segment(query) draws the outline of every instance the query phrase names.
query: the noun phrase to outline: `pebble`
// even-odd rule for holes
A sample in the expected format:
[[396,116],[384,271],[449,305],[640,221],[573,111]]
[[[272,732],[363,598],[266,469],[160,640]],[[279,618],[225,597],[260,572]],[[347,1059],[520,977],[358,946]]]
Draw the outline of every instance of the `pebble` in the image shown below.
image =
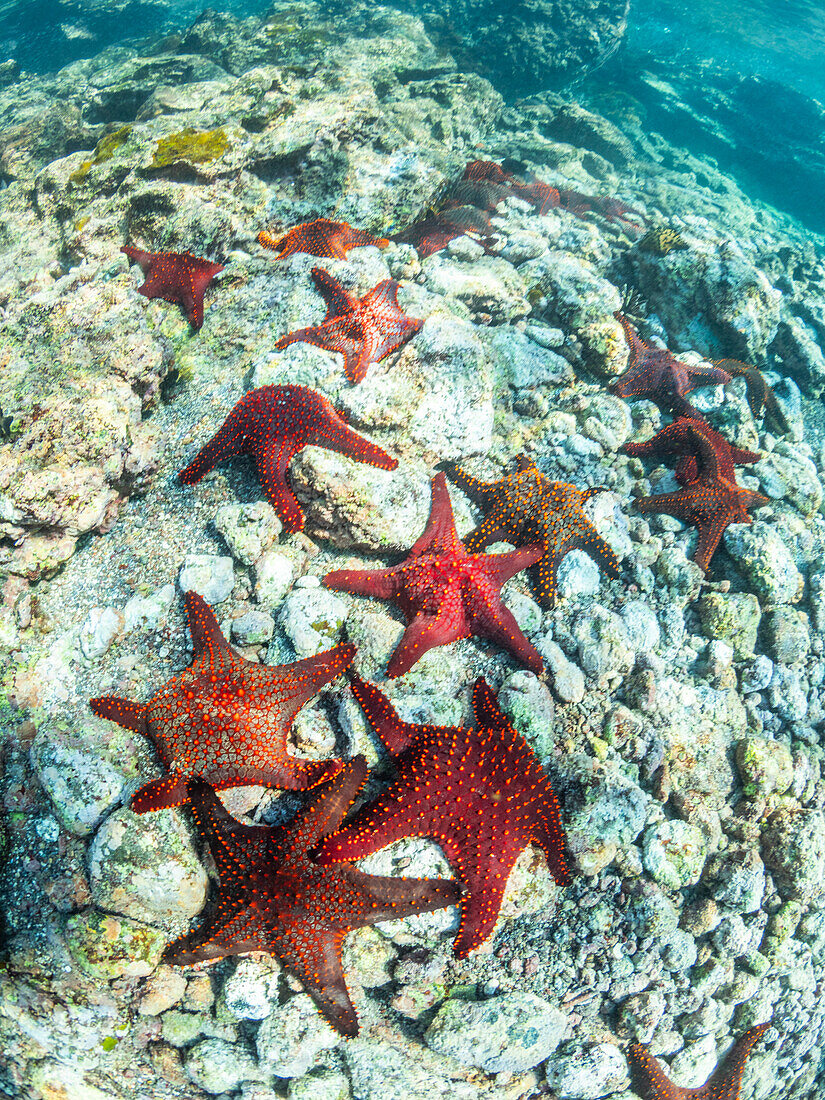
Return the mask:
[[124,618],[122,613],[107,607],[95,607],[90,610],[86,619],[80,629],[80,647],[85,657],[90,660],[94,660],[107,652],[115,638],[123,630]]
[[124,621],[124,632],[128,634],[138,629],[151,630],[157,629],[165,620],[175,598],[175,586],[168,583],[146,597],[135,595],[127,602],[123,609]]
[[301,1077],[314,1064],[319,1054],[336,1046],[341,1042],[341,1038],[319,1013],[312,999],[307,994],[297,994],[272,1011],[264,1020],[257,1032],[256,1042],[259,1064],[263,1073],[281,1078]]
[[548,1059],[545,1069],[547,1083],[560,1100],[596,1100],[627,1087],[629,1080],[626,1060],[620,1049],[611,1043],[600,1043],[580,1040],[571,1045],[566,1045],[563,1053],[556,1053]]
[[258,602],[266,607],[275,608],[279,606],[292,586],[295,573],[295,564],[289,556],[276,550],[268,550],[257,561],[255,567],[255,591]]
[[569,661],[557,643],[552,640],[552,636],[548,636],[537,644],[537,648],[545,660],[552,675],[552,689],[562,702],[575,703],[581,702],[585,693],[585,678],[581,668]]
[[298,657],[303,658],[314,655],[335,645],[340,639],[349,608],[343,600],[325,589],[306,584],[311,578],[303,577],[283,602],[278,621],[292,644]]
[[202,596],[206,603],[214,605],[224,602],[231,594],[235,584],[232,557],[201,554],[189,554],[186,558],[179,575],[179,584],[182,592],[193,591]]
[[209,1038],[197,1043],[187,1051],[185,1063],[186,1071],[193,1082],[209,1094],[216,1095],[233,1091],[244,1081],[259,1078],[260,1074],[253,1058],[242,1046],[219,1039]]
[[233,639],[241,646],[266,644],[272,637],[275,625],[274,619],[266,612],[255,609],[251,609],[242,616],[232,621],[231,629]]
[[659,884],[670,890],[677,890],[698,883],[707,856],[707,847],[703,832],[697,826],[677,819],[664,821],[646,828],[643,841],[643,855],[645,867]]
[[725,547],[745,576],[749,585],[763,601],[773,604],[795,603],[801,595],[803,582],[800,574],[786,545],[765,521],[755,520],[752,525],[737,524],[727,527],[723,537]]
[[253,565],[271,545],[280,534],[283,528],[271,504],[265,501],[259,501],[254,503],[242,504],[229,504],[219,507],[215,517],[215,526],[226,542],[232,557],[245,565]]
[[592,596],[599,592],[600,581],[599,566],[586,554],[582,550],[574,549],[565,556],[559,565],[557,571],[557,581],[559,594],[566,599],[577,596]]

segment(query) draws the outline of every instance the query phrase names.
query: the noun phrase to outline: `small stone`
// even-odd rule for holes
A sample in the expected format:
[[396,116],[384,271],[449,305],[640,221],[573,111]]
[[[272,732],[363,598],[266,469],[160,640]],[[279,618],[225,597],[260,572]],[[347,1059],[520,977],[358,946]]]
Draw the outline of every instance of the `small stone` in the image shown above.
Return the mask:
[[428,1047],[467,1065],[475,1066],[490,1074],[502,1072],[522,1073],[543,1061],[552,1053],[568,1032],[568,1020],[564,1013],[532,994],[523,992],[500,995],[478,1003],[459,999],[448,1000],[437,1012],[424,1037]]
[[548,1059],[545,1069],[547,1083],[560,1100],[597,1100],[627,1087],[629,1082],[627,1063],[620,1049],[611,1043],[595,1043],[587,1041],[576,1041],[565,1045],[562,1052],[557,1052]]
[[215,518],[215,526],[224,538],[233,557],[245,565],[253,565],[281,533],[282,525],[270,503],[263,501],[246,504],[228,504],[219,508]]
[[619,1013],[620,1022],[624,1029],[636,1042],[649,1043],[665,1011],[666,1004],[664,994],[657,989],[630,996],[622,1004]]
[[197,1043],[187,1051],[185,1066],[187,1072],[192,1081],[206,1092],[214,1095],[233,1091],[244,1081],[260,1078],[260,1074],[253,1058],[242,1046],[219,1039],[210,1038]]
[[774,608],[765,615],[763,627],[768,651],[775,661],[784,664],[794,664],[805,660],[810,650],[811,638],[807,615],[787,606]]
[[650,654],[658,647],[660,639],[660,630],[658,621],[655,613],[651,606],[644,600],[628,600],[620,610],[620,616],[624,622],[628,637],[630,647],[638,654]]
[[323,1051],[331,1049],[341,1043],[341,1038],[319,1013],[312,999],[307,994],[298,994],[270,1013],[259,1027],[256,1040],[259,1063],[262,1073],[282,1078],[300,1077],[313,1066],[318,1055]]
[[267,612],[251,609],[242,616],[233,620],[231,630],[234,641],[241,646],[259,645],[267,643],[272,637],[275,625],[273,618]]
[[230,596],[235,584],[232,558],[205,554],[188,554],[179,575],[179,584],[182,592],[193,591],[199,594],[210,605],[220,604]]
[[181,1000],[186,990],[186,978],[181,969],[162,964],[155,971],[143,986],[137,1011],[142,1015],[149,1016],[157,1016],[171,1008]]
[[392,943],[371,927],[362,927],[349,934],[344,943],[343,956],[345,973],[352,976],[364,988],[369,989],[385,985],[392,980],[391,968],[397,957],[397,953]]
[[585,679],[582,670],[576,665],[569,661],[559,646],[549,636],[536,645],[544,658],[553,677],[552,686],[554,692],[562,702],[577,703],[583,701],[585,690]]
[[350,1100],[352,1095],[347,1077],[340,1071],[328,1068],[324,1068],[311,1071],[300,1078],[292,1079],[289,1083],[287,1091],[287,1100]]
[[645,867],[659,884],[670,890],[677,890],[696,883],[700,878],[707,854],[707,847],[704,835],[698,827],[689,823],[674,819],[664,821],[646,828],[643,841],[643,855]]
[[320,588],[297,586],[284,601],[279,617],[279,621],[300,659],[311,656],[329,648],[339,641],[347,613],[347,604],[327,590]]
[[263,1020],[278,1005],[278,987],[281,968],[274,958],[260,960],[242,956],[238,961],[234,972],[227,978],[222,990],[222,998],[228,1012],[236,1019]]
[[93,660],[103,655],[109,648],[116,637],[123,629],[124,621],[122,613],[110,608],[95,607],[91,609],[80,629],[80,644],[82,652],[87,659]]
[[774,604],[796,603],[802,594],[802,578],[787,547],[777,533],[765,521],[755,520],[752,525],[736,524],[730,526],[725,530],[723,538],[725,547],[734,559],[751,587],[762,600]]
[[175,599],[175,590],[174,585],[168,583],[146,597],[135,595],[126,604],[123,609],[124,621],[124,632],[128,634],[140,629],[149,630],[157,629],[164,621]]
[[744,788],[745,794],[749,797],[765,797],[773,793],[785,794],[793,781],[793,760],[790,750],[780,742],[760,737],[750,737],[737,742],[735,755],[736,763]]
[[715,900],[730,910],[739,913],[755,913],[760,909],[765,891],[765,873],[763,861],[756,849],[732,847],[714,856],[709,860],[705,870],[705,879]]
[[790,806],[775,811],[769,818],[763,834],[762,854],[766,865],[773,873],[775,882],[783,898],[805,902],[822,895],[825,890],[825,818],[819,810],[800,809]]
[[65,936],[67,947],[84,972],[102,981],[125,977],[133,978],[148,976],[157,965],[167,941],[163,932],[148,925],[92,909],[89,913],[70,916],[66,923]]
[[694,937],[688,932],[677,928],[662,944],[660,949],[662,961],[667,969],[672,972],[681,972],[691,968],[697,961],[697,949]]
[[572,629],[578,645],[578,652],[581,666],[585,673],[600,681],[609,676],[626,672],[633,667],[635,657],[624,622],[617,614],[597,604],[593,604],[587,615],[577,619]]
[[255,592],[259,603],[271,609],[279,606],[292,586],[295,573],[295,566],[293,560],[285,554],[274,550],[269,550],[257,561],[255,569],[256,583]]
[[498,694],[498,703],[539,758],[551,755],[555,745],[554,722],[554,706],[549,688],[531,672],[519,671],[510,675],[503,683]]
[[699,600],[697,605],[703,628],[708,636],[728,642],[732,646],[735,660],[744,660],[753,656],[761,617],[760,605],[756,596],[749,593],[732,593],[710,592]]
[[[47,722],[38,732],[31,747],[31,760],[37,776],[54,807],[55,813],[64,828],[75,836],[88,836],[96,829],[110,809],[121,803],[129,791],[131,777],[117,766],[116,753],[94,751],[96,744],[90,735],[73,734]],[[126,739],[117,733],[115,745],[124,745]],[[129,761],[123,759],[124,768],[129,768]]]
[[773,675],[774,667],[773,662],[766,656],[761,654],[756,656],[752,662],[741,669],[740,686],[743,694],[750,694],[762,691],[770,684]]
[[599,592],[600,581],[599,566],[586,554],[582,550],[574,549],[564,557],[557,570],[557,582],[559,594],[565,598],[580,596],[592,596]]

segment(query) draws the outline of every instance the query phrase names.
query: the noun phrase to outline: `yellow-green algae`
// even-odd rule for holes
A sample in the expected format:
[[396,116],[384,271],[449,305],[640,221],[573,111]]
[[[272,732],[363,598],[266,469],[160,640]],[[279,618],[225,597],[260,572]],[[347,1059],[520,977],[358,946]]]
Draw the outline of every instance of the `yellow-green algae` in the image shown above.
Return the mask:
[[183,161],[194,164],[206,163],[218,159],[231,147],[225,130],[221,128],[208,131],[196,131],[188,127],[182,131],[169,135],[158,142],[152,162],[152,167],[161,168]]
[[92,167],[100,164],[111,159],[117,149],[123,146],[127,141],[132,128],[130,125],[125,125],[117,130],[102,137],[95,147],[92,158],[84,162],[69,176],[70,182],[77,184],[84,181]]

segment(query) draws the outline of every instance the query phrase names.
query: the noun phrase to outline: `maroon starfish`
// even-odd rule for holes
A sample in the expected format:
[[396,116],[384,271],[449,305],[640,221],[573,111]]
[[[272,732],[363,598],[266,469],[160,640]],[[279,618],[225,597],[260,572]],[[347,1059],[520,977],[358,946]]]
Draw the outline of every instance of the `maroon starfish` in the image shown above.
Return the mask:
[[149,299],[159,298],[182,307],[191,325],[198,330],[203,325],[203,300],[205,291],[216,274],[224,270],[224,266],[186,253],[167,252],[151,253],[129,246],[122,246],[121,251],[140,266],[146,278],[137,291]]
[[557,569],[564,556],[574,549],[582,549],[612,577],[619,577],[619,565],[615,554],[584,513],[582,506],[588,498],[604,490],[603,486],[581,490],[570,484],[552,481],[538,470],[534,462],[522,454],[516,457],[516,471],[496,482],[483,482],[468,475],[454,465],[450,470],[450,477],[463,491],[489,511],[482,523],[466,536],[465,544],[470,551],[477,552],[492,542],[500,540],[520,545],[538,543],[544,550],[535,568],[539,600],[544,604],[553,605],[557,592]]
[[277,341],[275,347],[280,350],[298,341],[303,341],[344,356],[344,371],[351,383],[362,382],[370,363],[379,361],[409,341],[422,328],[423,320],[409,317],[399,308],[397,297],[400,284],[394,279],[383,280],[361,298],[351,295],[338,280],[323,269],[314,266],[311,273],[316,286],[327,305],[327,312],[321,324],[286,334]]
[[388,246],[389,242],[386,238],[377,238],[362,230],[354,228],[345,222],[336,222],[322,217],[313,221],[295,226],[277,240],[263,230],[258,236],[258,241],[263,247],[279,253],[276,258],[280,259],[296,253],[304,253],[326,258],[347,259],[347,253],[351,248],[361,246],[374,246],[382,249]]
[[321,446],[383,469],[392,470],[397,467],[397,460],[352,430],[326,397],[308,387],[296,385],[271,385],[251,391],[236,404],[217,433],[178,476],[183,484],[193,484],[224,459],[244,454],[253,455],[263,489],[287,531],[291,533],[303,529],[304,515],[286,477],[288,465],[294,455],[309,445]]
[[[416,222],[394,235],[393,239],[398,242],[413,244],[422,259],[446,247],[451,240],[464,235],[469,235],[489,253],[494,239],[490,234],[491,228],[488,214],[471,206],[463,206],[448,209]],[[488,235],[479,237],[480,232]]]
[[698,476],[678,491],[636,499],[636,504],[640,511],[647,513],[665,513],[676,517],[698,528],[699,539],[693,561],[705,572],[727,526],[733,523],[751,524],[752,520],[746,509],[770,503],[767,497],[738,486],[733,477],[722,476],[716,451],[707,436],[691,427],[685,430],[696,443],[699,471]]
[[634,1089],[643,1100],[738,1100],[740,1093],[744,1069],[753,1046],[772,1025],[765,1022],[748,1030],[735,1042],[726,1056],[704,1085],[697,1088],[689,1088],[676,1085],[666,1077],[658,1061],[652,1057],[642,1045],[636,1043],[630,1047],[629,1056]]
[[[735,464],[748,464],[756,462],[761,458],[760,453],[747,450],[731,444],[703,420],[679,416],[674,422],[663,428],[647,441],[639,443],[626,443],[624,449],[628,455],[641,457],[651,455],[682,455],[675,469],[675,478],[683,485],[695,480],[700,473],[708,473],[715,467],[721,477],[735,481]],[[713,458],[708,459],[708,449],[712,450]]]
[[726,371],[731,375],[744,377],[748,404],[754,418],[758,418],[764,410],[773,421],[780,431],[786,434],[792,434],[792,428],[779,403],[772,388],[758,369],[740,361],[726,358],[712,361],[715,366]]
[[327,574],[322,581],[329,588],[396,601],[407,618],[408,626],[388,665],[387,676],[392,679],[405,673],[431,648],[473,635],[492,639],[533,672],[540,673],[544,667],[543,660],[533,645],[525,637],[512,614],[502,603],[500,592],[503,583],[541,557],[541,548],[533,546],[500,555],[468,554],[456,532],[444,473],[433,478],[431,512],[424,532],[411,548],[403,563],[389,568],[369,571],[341,570]]
[[676,414],[700,420],[704,418],[686,401],[686,395],[698,387],[714,384],[725,384],[731,380],[730,373],[715,366],[690,365],[677,360],[670,351],[652,346],[642,339],[623,313],[617,310],[614,315],[622,327],[630,348],[630,365],[624,373],[609,385],[612,392],[623,398],[643,396],[655,401]]
[[364,756],[357,756],[329,783],[319,789],[290,824],[275,828],[243,825],[230,816],[209,786],[201,781],[192,782],[189,789],[196,829],[208,843],[219,874],[218,896],[210,917],[194,932],[172,943],[165,951],[164,960],[175,965],[188,965],[261,950],[278,958],[286,970],[300,980],[324,1017],[340,1034],[350,1037],[359,1033],[358,1019],[345,984],[342,962],[342,945],[348,931],[382,921],[435,910],[458,903],[461,889],[456,882],[442,879],[410,879],[374,876],[346,866],[320,867],[307,853],[338,826],[368,774]]
[[521,851],[532,841],[545,854],[550,872],[561,887],[569,882],[558,803],[549,781],[529,746],[501,711],[489,685],[480,677],[473,689],[473,708],[477,729],[404,723],[379,689],[352,674],[352,688],[371,725],[395,760],[396,778],[390,787],[323,843],[317,861],[322,865],[358,859],[408,835],[435,839],[466,889],[459,931],[453,947],[459,958],[480,946],[493,931],[510,873]]
[[134,795],[130,804],[137,814],[184,803],[188,778],[201,776],[218,789],[254,783],[301,791],[332,777],[340,770],[341,761],[306,761],[289,755],[286,744],[293,720],[302,706],[346,667],[355,656],[355,646],[346,644],[285,666],[266,666],[244,660],[230,647],[220,631],[213,611],[195,591],[184,594],[193,648],[193,663],[157,690],[145,705],[110,696],[90,700],[93,713],[150,738],[171,774],[143,785]]

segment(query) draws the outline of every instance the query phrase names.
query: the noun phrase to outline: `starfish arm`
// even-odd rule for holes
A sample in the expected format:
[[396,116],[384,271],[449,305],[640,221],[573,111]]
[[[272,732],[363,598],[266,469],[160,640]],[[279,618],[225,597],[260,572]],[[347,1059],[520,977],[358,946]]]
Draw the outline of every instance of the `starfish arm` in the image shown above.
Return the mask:
[[356,1013],[348,993],[343,973],[342,949],[346,931],[331,930],[315,920],[307,928],[307,919],[299,921],[283,921],[281,934],[272,938],[268,948],[278,957],[285,969],[299,979],[327,1022],[341,1035],[350,1038],[358,1035],[359,1027]]
[[91,710],[98,716],[112,721],[124,728],[147,736],[146,713],[146,705],[119,698],[106,696],[92,699],[89,703]]
[[481,523],[464,537],[463,541],[466,548],[470,553],[478,553],[492,542],[501,541],[515,542],[518,537],[517,533],[500,513],[491,512],[483,519]]
[[[694,562],[706,573],[713,555],[719,544],[724,530],[734,519],[727,510],[720,508],[710,517],[708,522],[699,526],[699,537],[697,547],[693,557]],[[746,522],[750,522],[749,516]]]
[[570,883],[570,874],[564,855],[565,835],[560,823],[559,807],[554,792],[548,790],[545,794],[545,802],[549,802],[550,810],[546,810],[541,825],[534,826],[530,839],[544,853],[550,873],[559,887]]
[[312,278],[327,307],[327,311],[323,323],[351,312],[358,306],[359,301],[347,292],[339,280],[324,269],[316,266],[311,269]]
[[495,491],[496,483],[490,483],[484,482],[467,474],[457,465],[451,463],[447,469],[450,478],[471,500],[482,504],[488,501]]
[[450,614],[445,610],[435,615],[423,613],[417,615],[408,625],[400,642],[394,651],[388,663],[386,673],[388,679],[395,679],[409,671],[426,652],[435,647],[447,644],[468,636],[466,621]]
[[539,602],[544,606],[553,606],[557,596],[557,568],[560,557],[548,549],[535,566],[535,587]]
[[501,852],[495,862],[495,868],[482,868],[476,859],[468,859],[457,852],[445,852],[464,889],[459,929],[453,944],[454,953],[458,959],[466,958],[469,953],[482,945],[492,933],[499,915],[508,880],[520,850],[510,847],[505,857]]
[[512,724],[500,707],[492,689],[483,677],[479,677],[474,684],[472,696],[472,706],[476,725],[481,728],[495,728],[503,730],[512,729]]
[[146,276],[152,264],[154,254],[131,246],[122,246],[120,250],[123,253],[133,262],[137,262]]
[[686,502],[683,488],[672,492],[640,497],[635,500],[635,507],[642,512],[664,513],[671,514],[682,520]]
[[184,804],[188,801],[187,782],[187,777],[176,773],[171,773],[167,776],[147,782],[135,792],[130,801],[131,808],[137,815],[161,809],[174,807]]
[[[792,434],[792,427],[776,397],[772,388],[766,386],[765,407],[767,413],[784,434]],[[738,459],[737,461],[750,461],[746,460]]]
[[285,334],[278,339],[274,346],[276,350],[283,350],[292,344],[299,342],[306,342],[325,350],[329,350],[329,332],[322,324],[301,329]]
[[357,461],[386,470],[395,470],[398,465],[398,460],[370,441],[353,430],[336,410],[330,406],[329,416],[325,421],[317,442],[324,447],[345,455]]
[[365,757],[360,754],[344,765],[338,774],[321,788],[314,799],[306,804],[302,810],[291,823],[281,829],[273,850],[273,858],[279,865],[279,870],[285,872],[296,869],[306,858],[306,852],[316,847],[322,839],[335,832],[351,807],[359,790],[367,777],[368,770]]
[[411,723],[404,722],[392,706],[387,696],[374,685],[365,681],[352,671],[349,676],[353,693],[373,730],[380,739],[390,754],[397,756],[411,744],[420,727]]
[[733,1045],[724,1059],[711,1076],[704,1087],[714,1100],[724,1100],[728,1097],[738,1097],[746,1064],[754,1046],[772,1026],[769,1021],[748,1029]]
[[269,704],[276,707],[283,727],[288,730],[294,718],[303,706],[350,665],[356,654],[356,647],[350,643],[344,643],[292,663],[261,670],[266,696]]
[[512,614],[502,603],[494,610],[490,608],[480,608],[472,615],[472,631],[498,644],[528,669],[538,675],[544,670],[544,662],[540,654],[524,635]]
[[408,560],[428,552],[453,554],[460,551],[461,546],[455,528],[453,512],[445,476],[442,471],[431,480],[431,507],[425,530],[408,552]]
[[188,466],[179,472],[178,477],[183,484],[193,484],[200,480],[206,473],[228,458],[247,453],[248,445],[246,432],[248,424],[247,407],[242,400],[232,410],[217,433],[198,453]]
[[615,553],[609,545],[588,522],[588,528],[584,536],[576,540],[576,548],[581,549],[600,565],[609,577],[617,580],[620,575],[620,568],[618,559]]
[[[621,311],[616,311],[613,316],[619,323],[622,329],[629,347],[630,357],[630,364],[635,365],[642,358],[647,348],[646,344],[639,336],[635,328]],[[621,383],[625,375],[616,380],[616,384]]]
[[508,553],[491,555],[486,555],[482,559],[486,568],[499,585],[504,583],[523,570],[535,564],[542,557],[544,550],[542,546],[536,545],[528,545]]
[[461,902],[462,892],[460,885],[454,880],[432,878],[428,879],[402,878],[387,876],[376,876],[363,872],[356,868],[347,868],[343,873],[369,900],[370,908],[360,916],[365,925],[371,925],[381,921],[396,919],[415,914],[434,911]]
[[206,839],[218,872],[221,893],[246,894],[249,888],[249,872],[252,867],[264,865],[268,859],[271,845],[278,832],[269,827],[244,825],[229,814],[211,786],[200,778],[189,780],[188,791],[194,822],[199,834]]
[[401,783],[396,781],[381,796],[358,811],[354,818],[340,829],[326,838],[320,846],[315,862],[321,866],[358,860],[374,853],[398,840],[413,836],[431,836],[426,823],[422,820],[423,796],[419,805],[411,806],[405,798]]
[[685,388],[685,392],[691,392],[697,388],[715,383],[720,384],[726,384],[731,381],[731,375],[726,371],[715,366],[691,365],[688,369],[688,382]]
[[169,944],[163,952],[163,961],[171,965],[186,966],[217,960],[235,954],[241,954],[261,948],[259,942],[254,935],[257,914],[251,912],[246,898],[221,897],[217,903],[215,911],[196,929]]
[[303,529],[305,517],[295,494],[290,486],[287,476],[288,464],[300,448],[296,446],[295,439],[285,434],[277,438],[265,439],[254,449],[254,458],[261,486],[267,498],[272,505],[286,532],[290,534]]
[[366,570],[345,569],[333,571],[325,575],[322,580],[325,587],[335,590],[348,592],[352,594],[370,596],[381,599],[391,599],[399,592],[400,582],[398,567],[392,567],[384,569]]
[[633,1044],[629,1049],[628,1054],[633,1088],[643,1100],[683,1100],[684,1092],[667,1079],[656,1059],[651,1056],[641,1044]]
[[342,352],[344,359],[344,371],[348,381],[354,385],[361,383],[366,376],[369,365],[384,356],[376,356],[369,340],[365,338],[359,345],[355,344]]
[[184,594],[184,601],[193,649],[193,659],[195,660],[205,653],[209,654],[210,666],[214,666],[217,655],[236,655],[222,634],[215,615],[211,608],[202,597],[194,591],[190,590]]

